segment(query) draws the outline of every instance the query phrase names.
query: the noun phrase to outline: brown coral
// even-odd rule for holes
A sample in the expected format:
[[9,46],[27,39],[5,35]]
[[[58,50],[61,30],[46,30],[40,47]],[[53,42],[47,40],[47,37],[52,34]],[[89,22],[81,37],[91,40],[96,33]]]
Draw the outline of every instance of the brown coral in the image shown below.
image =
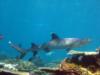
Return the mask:
[[[99,54],[97,55],[73,55],[71,59],[70,58],[70,62],[74,63],[75,64],[80,65],[85,68],[87,68],[93,72],[96,72],[99,68],[100,70],[100,55]],[[79,58],[81,57],[82,57],[80,61]]]
[[74,64],[66,63],[66,60],[64,60],[60,65],[58,69],[55,69],[43,68],[41,70],[49,73],[53,73],[53,75],[81,75],[81,70],[80,72],[77,68],[76,70],[76,66]]

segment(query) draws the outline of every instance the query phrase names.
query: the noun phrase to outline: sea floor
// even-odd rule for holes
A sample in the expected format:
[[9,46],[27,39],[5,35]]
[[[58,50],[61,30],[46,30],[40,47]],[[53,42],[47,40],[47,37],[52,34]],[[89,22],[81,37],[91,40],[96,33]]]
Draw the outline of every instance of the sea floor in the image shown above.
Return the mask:
[[34,64],[34,62],[33,62],[22,60],[12,58],[8,58],[8,57],[4,59],[4,55],[2,60],[1,58],[0,61],[0,75],[100,75],[100,70],[98,69],[94,72],[89,69],[84,67],[80,65],[74,64],[76,63],[69,62],[69,60],[67,59],[61,60],[59,63],[57,62],[48,63],[42,66],[37,66],[39,65]]

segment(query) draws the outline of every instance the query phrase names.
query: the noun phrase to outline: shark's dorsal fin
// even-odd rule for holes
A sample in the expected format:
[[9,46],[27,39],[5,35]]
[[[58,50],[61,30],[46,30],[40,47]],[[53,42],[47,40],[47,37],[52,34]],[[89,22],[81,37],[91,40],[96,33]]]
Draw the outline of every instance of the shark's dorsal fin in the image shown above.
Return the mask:
[[52,40],[56,40],[54,39],[59,40],[60,39],[57,34],[53,33],[51,34]]

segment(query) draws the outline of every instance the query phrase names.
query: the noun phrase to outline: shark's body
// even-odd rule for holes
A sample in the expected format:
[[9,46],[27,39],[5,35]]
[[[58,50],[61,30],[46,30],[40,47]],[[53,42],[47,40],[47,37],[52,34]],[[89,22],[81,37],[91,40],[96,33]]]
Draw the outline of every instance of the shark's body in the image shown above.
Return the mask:
[[25,52],[25,50],[19,46],[17,45],[15,45],[11,42],[9,42],[10,46],[14,48],[21,53],[20,59],[21,58],[23,58],[29,50],[30,51],[33,53],[32,59],[31,57],[30,60],[32,60],[35,56],[36,58],[37,53],[41,50],[44,50],[45,52],[49,52],[55,49],[66,49],[67,52],[71,50],[73,48],[81,47],[82,46],[90,42],[90,39],[86,39],[72,38],[64,38],[62,39],[58,37],[55,33],[52,33],[51,37],[53,38],[48,42],[44,43],[39,46],[33,43],[31,43],[31,48],[27,49],[27,52]]
[[90,42],[90,39],[86,39],[74,38],[64,38],[62,39],[60,38],[55,34],[53,32],[52,36],[52,40],[46,43],[42,44],[41,48],[45,50],[46,51],[51,51],[53,49],[66,49],[68,51],[72,49],[73,48],[81,47],[82,46]]

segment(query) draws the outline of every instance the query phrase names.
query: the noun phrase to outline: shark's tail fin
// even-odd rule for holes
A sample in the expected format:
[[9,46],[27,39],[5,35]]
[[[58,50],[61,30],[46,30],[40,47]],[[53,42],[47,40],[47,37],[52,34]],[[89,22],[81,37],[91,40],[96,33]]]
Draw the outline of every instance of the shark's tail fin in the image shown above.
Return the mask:
[[22,47],[21,49],[21,45],[16,45],[14,44],[10,41],[7,43],[13,48],[17,50],[20,54],[20,55],[15,58],[20,59],[21,59],[26,55],[27,51],[25,51]]
[[21,55],[17,58],[21,58],[22,59],[27,53],[31,51],[33,53],[31,58],[28,60],[30,61],[34,59],[35,58],[36,58],[38,52],[39,46],[32,42],[31,45],[31,47],[27,49],[26,50],[23,54],[22,52]]
[[13,48],[17,50],[18,52],[22,53],[26,52],[21,48],[21,43],[20,45],[16,45],[10,41],[7,43]]

